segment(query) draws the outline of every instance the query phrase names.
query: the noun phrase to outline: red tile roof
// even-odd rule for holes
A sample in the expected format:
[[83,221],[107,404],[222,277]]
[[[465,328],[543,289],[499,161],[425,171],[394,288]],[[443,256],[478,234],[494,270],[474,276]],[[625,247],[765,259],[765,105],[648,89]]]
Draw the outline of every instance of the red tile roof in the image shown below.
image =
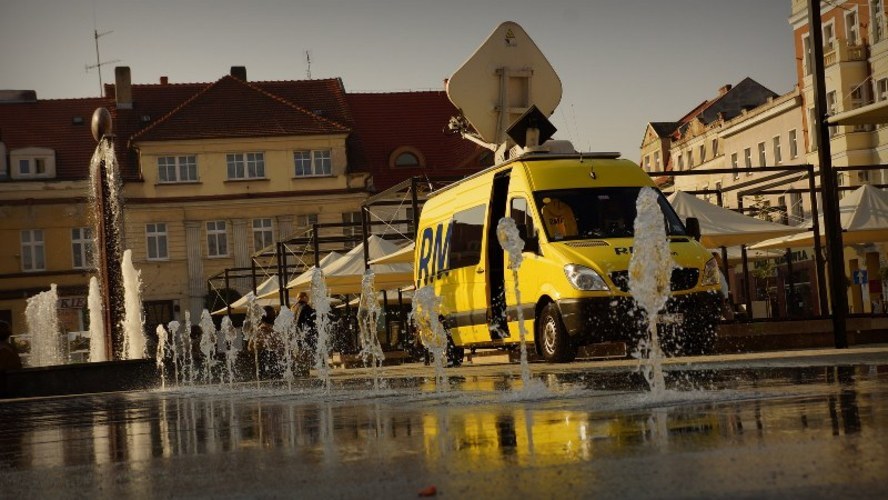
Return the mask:
[[161,141],[165,140],[277,136],[327,134],[343,134],[349,131],[347,127],[329,119],[319,116],[284,99],[231,76],[225,76],[196,94],[169,113],[132,136],[131,141]]
[[[108,100],[103,98],[85,98],[83,99],[65,99],[39,100],[35,102],[0,103],[0,140],[6,145],[7,153],[16,149],[32,147],[48,148],[54,150],[56,157],[56,179],[61,180],[86,179],[89,174],[89,165],[96,147],[96,142],[92,137],[90,125],[93,112],[96,108],[108,105]],[[74,117],[80,117],[82,122],[74,123]]]
[[[383,190],[411,176],[446,177],[464,176],[481,168],[480,158],[486,150],[475,144],[456,135],[444,132],[450,118],[458,113],[443,91],[424,91],[418,92],[375,93],[349,93],[347,97],[355,123],[355,129],[363,155],[363,162],[373,175],[374,185],[377,190]],[[417,149],[425,159],[425,168],[389,168],[391,154],[397,149],[405,146]]]

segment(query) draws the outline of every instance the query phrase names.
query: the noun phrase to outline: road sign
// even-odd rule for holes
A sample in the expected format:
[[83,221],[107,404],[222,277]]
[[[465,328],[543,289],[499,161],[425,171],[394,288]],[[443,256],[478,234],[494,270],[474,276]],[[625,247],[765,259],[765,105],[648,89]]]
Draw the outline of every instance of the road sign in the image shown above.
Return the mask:
[[867,270],[863,269],[853,270],[852,278],[853,284],[858,285],[863,285],[868,283],[868,275]]

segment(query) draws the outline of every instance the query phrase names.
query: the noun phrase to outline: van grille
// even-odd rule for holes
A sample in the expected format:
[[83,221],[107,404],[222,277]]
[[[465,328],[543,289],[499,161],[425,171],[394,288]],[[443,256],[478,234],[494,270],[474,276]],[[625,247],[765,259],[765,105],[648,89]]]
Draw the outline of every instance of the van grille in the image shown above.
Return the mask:
[[593,247],[610,246],[607,242],[599,240],[589,240],[585,241],[574,241],[566,242],[565,245],[567,246],[579,248]]
[[[690,289],[696,287],[699,277],[699,269],[693,268],[677,268],[672,271],[670,286],[672,291],[681,291]],[[614,283],[622,292],[629,292],[629,275],[628,271],[619,271],[610,273],[611,279]]]

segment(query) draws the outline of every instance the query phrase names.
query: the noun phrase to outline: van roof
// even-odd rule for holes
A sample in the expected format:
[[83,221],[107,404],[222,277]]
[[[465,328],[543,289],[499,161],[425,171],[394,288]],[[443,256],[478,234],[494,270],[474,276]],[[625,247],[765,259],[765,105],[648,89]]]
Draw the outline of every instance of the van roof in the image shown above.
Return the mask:
[[531,151],[515,157],[477,172],[464,178],[442,187],[428,194],[429,198],[475,178],[500,169],[515,162],[523,162],[546,161],[570,159],[574,159],[580,161],[589,159],[592,160],[598,159],[613,160],[618,159],[622,154],[618,152],[587,152],[565,153],[551,153],[544,151]]

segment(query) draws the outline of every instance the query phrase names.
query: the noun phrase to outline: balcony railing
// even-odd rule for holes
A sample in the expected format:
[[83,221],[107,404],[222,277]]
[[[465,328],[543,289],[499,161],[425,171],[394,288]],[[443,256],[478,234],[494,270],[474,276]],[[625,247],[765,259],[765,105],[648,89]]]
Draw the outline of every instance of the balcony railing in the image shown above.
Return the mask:
[[862,61],[866,61],[866,48],[862,45],[848,45],[844,40],[835,40],[832,48],[824,47],[824,66],[828,67],[837,63],[843,62]]

